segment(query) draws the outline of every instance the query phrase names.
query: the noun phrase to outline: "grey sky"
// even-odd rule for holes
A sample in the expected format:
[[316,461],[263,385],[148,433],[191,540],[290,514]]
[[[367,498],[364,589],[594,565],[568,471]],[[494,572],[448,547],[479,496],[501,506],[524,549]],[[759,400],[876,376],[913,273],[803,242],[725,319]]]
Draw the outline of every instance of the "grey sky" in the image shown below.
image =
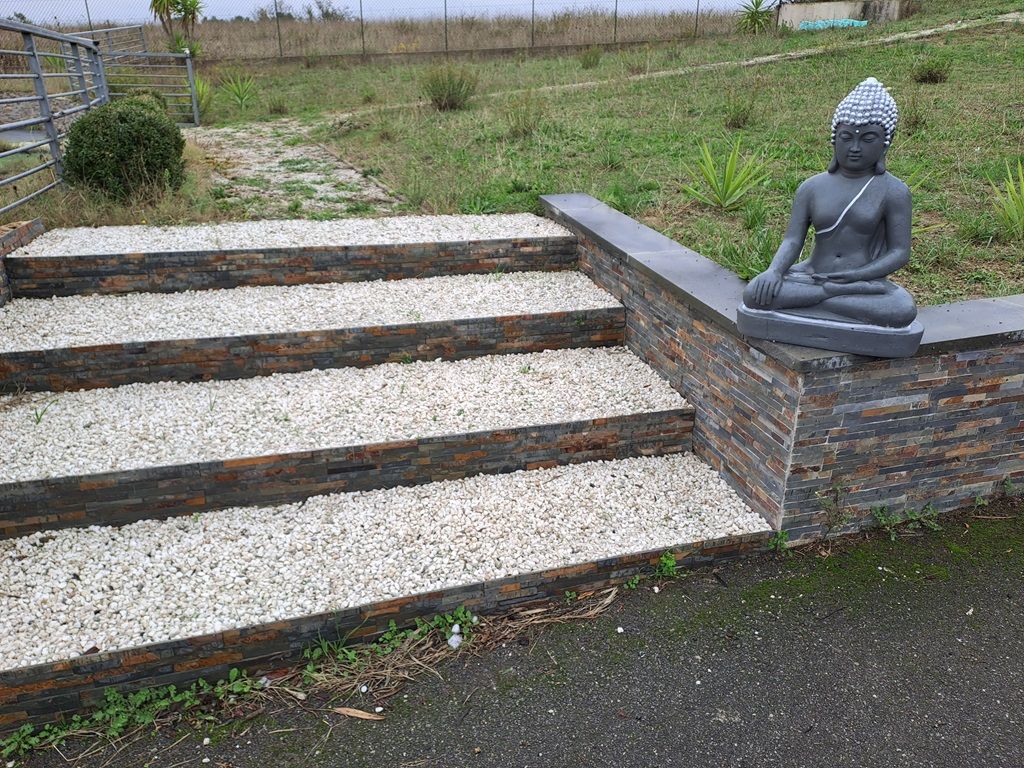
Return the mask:
[[[57,20],[62,23],[84,23],[86,19],[86,2],[94,25],[113,21],[119,24],[138,23],[149,19],[148,0],[0,0],[0,17],[8,17],[19,11],[35,23],[45,26]],[[362,0],[366,18],[442,16],[445,0]],[[736,9],[743,0],[619,0],[619,13],[684,11],[692,12],[699,1],[701,10]],[[447,0],[449,15],[531,15],[531,0]],[[228,19],[238,15],[250,17],[258,7],[272,7],[274,0],[204,0],[205,15]],[[535,0],[537,14],[548,14],[573,8],[580,9],[591,8],[612,11],[616,0]],[[278,0],[283,6],[291,6],[293,12],[301,13],[314,0]],[[335,7],[357,12],[360,0],[334,0]]]

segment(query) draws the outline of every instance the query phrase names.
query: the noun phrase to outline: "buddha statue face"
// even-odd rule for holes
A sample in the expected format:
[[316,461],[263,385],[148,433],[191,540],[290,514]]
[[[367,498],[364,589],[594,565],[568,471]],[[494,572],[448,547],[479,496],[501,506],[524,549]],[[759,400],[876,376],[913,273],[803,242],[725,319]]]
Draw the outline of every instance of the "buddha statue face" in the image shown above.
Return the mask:
[[876,123],[857,125],[841,123],[836,126],[834,142],[835,161],[839,167],[848,172],[858,175],[873,172],[878,172],[887,149],[886,132],[883,125]]

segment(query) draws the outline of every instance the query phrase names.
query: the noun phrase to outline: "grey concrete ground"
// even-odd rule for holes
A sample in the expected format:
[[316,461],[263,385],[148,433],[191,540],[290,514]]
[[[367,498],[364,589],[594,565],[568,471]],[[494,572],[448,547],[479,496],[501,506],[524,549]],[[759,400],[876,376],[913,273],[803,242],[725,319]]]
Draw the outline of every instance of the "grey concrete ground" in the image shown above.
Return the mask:
[[[88,765],[233,768],[405,766],[604,766],[618,768],[665,766],[810,766],[1017,767],[1024,762],[1024,507],[1015,499],[946,521],[943,533],[909,534],[893,544],[885,536],[845,544],[827,557],[807,551],[782,560],[764,558],[688,575],[653,592],[647,581],[591,623],[559,626],[477,657],[467,653],[409,686],[387,705],[384,722],[366,722],[292,707],[271,709],[246,722],[202,731],[185,730],[147,736],[119,754],[90,759]],[[52,751],[27,762],[30,767],[68,764]],[[346,703],[372,710],[369,699]]]

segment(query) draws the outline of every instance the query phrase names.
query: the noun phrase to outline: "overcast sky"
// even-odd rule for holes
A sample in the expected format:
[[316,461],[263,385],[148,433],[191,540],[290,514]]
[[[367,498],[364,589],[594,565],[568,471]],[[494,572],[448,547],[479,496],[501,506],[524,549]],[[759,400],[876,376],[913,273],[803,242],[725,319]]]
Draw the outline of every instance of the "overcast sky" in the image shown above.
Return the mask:
[[[110,21],[122,24],[136,23],[150,19],[148,0],[0,0],[0,17],[8,17],[19,11],[35,23],[43,26],[56,20],[65,23],[85,23],[87,4],[94,26]],[[369,18],[442,15],[445,0],[363,0],[364,15]],[[531,0],[448,0],[449,15],[489,15],[501,14],[530,16]],[[204,0],[205,15],[226,18],[237,16],[252,16],[258,7],[273,7],[273,0]],[[698,0],[619,0],[619,13],[668,11],[673,10],[692,11]],[[573,8],[600,8],[611,12],[616,0],[536,0],[537,14],[543,14]],[[731,9],[739,6],[743,0],[699,0],[701,10]],[[314,0],[278,0],[282,7],[290,6],[293,12],[302,13]],[[333,0],[336,8],[347,8],[354,13],[358,11],[359,0]]]

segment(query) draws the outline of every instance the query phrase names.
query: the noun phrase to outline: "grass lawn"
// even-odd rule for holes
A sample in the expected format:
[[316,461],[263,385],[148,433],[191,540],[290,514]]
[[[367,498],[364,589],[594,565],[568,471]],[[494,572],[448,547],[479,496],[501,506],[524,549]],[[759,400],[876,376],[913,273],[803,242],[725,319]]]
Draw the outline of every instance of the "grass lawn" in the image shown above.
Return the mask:
[[[902,109],[902,121],[889,156],[889,170],[915,187],[915,237],[912,264],[898,276],[923,304],[1024,292],[1024,267],[1020,242],[1003,241],[992,210],[990,178],[999,180],[1024,154],[1024,54],[1019,27],[998,26],[953,33],[944,38],[883,48],[833,49],[825,56],[750,69],[727,69],[645,81],[616,80],[598,88],[525,98],[477,99],[467,111],[440,113],[426,107],[381,111],[322,129],[320,134],[350,161],[379,176],[417,208],[440,213],[477,213],[536,210],[540,193],[586,191],[709,257],[725,262],[754,252],[768,258],[781,239],[793,194],[800,181],[825,169],[830,156],[829,123],[835,104],[861,79],[874,74],[890,88]],[[681,188],[692,181],[701,140],[706,140],[721,161],[736,138],[741,139],[744,155],[764,158],[770,177],[742,209],[728,214],[693,202]],[[951,62],[948,82],[918,85],[911,75],[915,66],[933,56]],[[532,126],[527,135],[513,136],[515,124]]]
[[[1024,292],[1023,246],[1004,237],[993,214],[991,179],[999,180],[1024,154],[1024,54],[1020,25],[993,25],[880,48],[851,48],[848,43],[965,18],[984,18],[1017,9],[1015,1],[989,0],[970,4],[936,0],[907,21],[852,30],[694,39],[670,45],[605,52],[593,66],[584,67],[582,55],[474,60],[466,64],[479,79],[477,95],[465,111],[442,113],[418,104],[429,62],[355,65],[328,59],[246,66],[257,82],[258,99],[242,111],[217,87],[206,124],[233,125],[282,119],[269,130],[288,145],[318,140],[403,196],[407,212],[477,213],[539,210],[539,194],[586,191],[744,275],[768,259],[780,241],[794,190],[802,180],[825,169],[829,158],[828,127],[834,105],[860,80],[872,74],[889,86],[901,108],[901,120],[888,168],[915,188],[915,234],[912,264],[897,275],[922,304]],[[192,151],[189,181],[181,192],[147,204],[115,205],[78,192],[51,193],[17,211],[18,217],[41,216],[50,227],[148,222],[162,224],[245,218],[247,212],[220,199],[200,153]],[[720,162],[738,137],[744,158],[760,157],[766,164],[769,176],[738,211],[724,213],[693,202],[684,191],[704,139]],[[647,80],[628,80],[631,75],[816,47],[825,55],[753,68],[734,67]],[[914,68],[934,57],[949,63],[948,82],[919,85],[912,75]],[[240,69],[226,64],[200,67],[211,84]],[[594,88],[537,94],[542,86],[605,81]]]

